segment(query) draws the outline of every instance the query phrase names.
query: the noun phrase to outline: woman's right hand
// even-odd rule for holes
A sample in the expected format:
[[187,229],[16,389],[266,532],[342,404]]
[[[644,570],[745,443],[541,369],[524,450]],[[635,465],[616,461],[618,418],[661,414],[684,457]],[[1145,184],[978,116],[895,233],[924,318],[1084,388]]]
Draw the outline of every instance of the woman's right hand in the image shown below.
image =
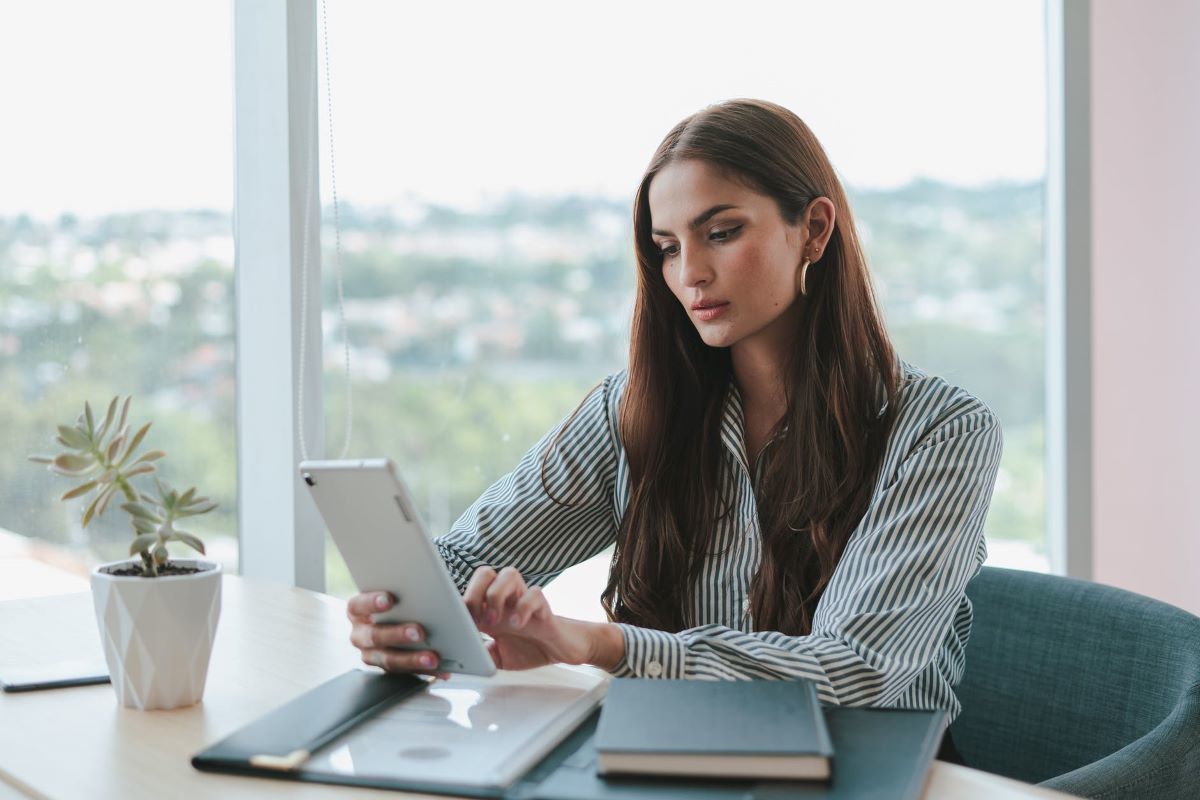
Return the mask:
[[365,592],[352,597],[347,604],[347,614],[352,624],[350,639],[352,644],[361,651],[362,661],[366,664],[383,668],[386,672],[420,672],[437,674],[439,659],[437,652],[426,649],[395,649],[402,646],[411,646],[424,640],[425,635],[420,625],[413,623],[374,623],[371,615],[391,609],[395,601],[387,592]]

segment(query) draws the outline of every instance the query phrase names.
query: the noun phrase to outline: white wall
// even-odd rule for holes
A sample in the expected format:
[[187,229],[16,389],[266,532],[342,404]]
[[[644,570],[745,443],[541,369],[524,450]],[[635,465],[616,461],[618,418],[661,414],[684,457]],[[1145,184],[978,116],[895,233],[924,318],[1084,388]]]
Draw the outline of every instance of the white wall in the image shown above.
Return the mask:
[[1200,4],[1196,0],[1105,0],[1091,3],[1093,427],[1093,579],[1155,597],[1200,614],[1200,242]]

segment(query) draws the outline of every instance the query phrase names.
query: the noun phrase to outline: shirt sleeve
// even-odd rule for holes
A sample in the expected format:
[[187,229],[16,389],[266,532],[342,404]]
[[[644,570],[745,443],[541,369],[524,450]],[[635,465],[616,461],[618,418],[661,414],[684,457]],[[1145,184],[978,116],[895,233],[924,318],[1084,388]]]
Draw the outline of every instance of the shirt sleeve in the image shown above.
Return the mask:
[[720,625],[706,625],[674,634],[621,624],[627,653],[614,674],[643,677],[718,679],[808,679],[815,682],[822,702],[845,705],[891,706],[937,656],[970,581],[984,561],[983,528],[1002,449],[1002,435],[997,419],[980,401],[973,399],[913,446],[891,477],[874,495],[861,522],[851,538],[817,607],[810,636],[790,636],[777,632],[744,632]]
[[609,376],[585,398],[580,407],[541,439],[522,458],[515,469],[491,486],[464,512],[446,535],[433,540],[461,593],[472,575],[479,566],[515,567],[529,585],[544,586],[565,569],[601,552],[615,541],[618,525],[613,498],[617,472],[616,419],[618,375]]

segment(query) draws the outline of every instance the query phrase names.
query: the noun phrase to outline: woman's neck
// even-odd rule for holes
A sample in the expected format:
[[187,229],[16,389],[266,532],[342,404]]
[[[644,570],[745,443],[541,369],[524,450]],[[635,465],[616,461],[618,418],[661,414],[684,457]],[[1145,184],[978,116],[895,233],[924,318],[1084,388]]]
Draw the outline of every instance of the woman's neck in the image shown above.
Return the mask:
[[771,432],[786,412],[786,395],[783,382],[783,366],[778,358],[764,348],[746,348],[738,349],[736,345],[731,354],[733,373],[741,394],[743,411],[744,444],[749,464],[752,470],[759,454],[769,440]]
[[754,349],[740,349],[735,346],[731,354],[732,370],[740,391],[744,409],[753,409],[758,412],[777,410],[780,415],[786,407],[786,397],[783,384],[782,365],[776,357],[762,348]]
[[787,394],[784,383],[789,354],[797,347],[804,302],[798,299],[786,312],[765,328],[733,345],[730,352],[732,371],[741,393],[744,419],[744,435],[747,456],[752,470],[758,454],[768,441],[770,434],[787,410]]
[[733,345],[730,352],[732,370],[742,396],[743,406],[747,413],[768,414],[771,426],[783,415],[787,404],[784,378],[789,354],[798,346],[797,339],[801,327],[800,318],[803,311],[802,302],[798,302],[767,327]]

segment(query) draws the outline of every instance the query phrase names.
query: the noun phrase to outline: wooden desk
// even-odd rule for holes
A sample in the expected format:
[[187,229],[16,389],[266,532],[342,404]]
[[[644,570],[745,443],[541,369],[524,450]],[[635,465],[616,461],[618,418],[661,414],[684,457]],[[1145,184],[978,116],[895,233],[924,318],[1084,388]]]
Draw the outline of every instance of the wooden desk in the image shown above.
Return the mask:
[[[120,708],[110,685],[0,695],[0,800],[16,797],[55,798],[105,798],[218,797],[225,799],[273,797],[310,798],[385,798],[379,791],[201,773],[190,766],[191,755],[321,682],[362,664],[348,641],[349,626],[342,602],[313,592],[267,584],[226,575],[223,606],[203,703],[182,710],[145,712]],[[100,652],[89,593],[0,602],[0,665],[60,657],[74,659]],[[936,762],[924,798],[1051,798],[1063,795],[974,770]]]

